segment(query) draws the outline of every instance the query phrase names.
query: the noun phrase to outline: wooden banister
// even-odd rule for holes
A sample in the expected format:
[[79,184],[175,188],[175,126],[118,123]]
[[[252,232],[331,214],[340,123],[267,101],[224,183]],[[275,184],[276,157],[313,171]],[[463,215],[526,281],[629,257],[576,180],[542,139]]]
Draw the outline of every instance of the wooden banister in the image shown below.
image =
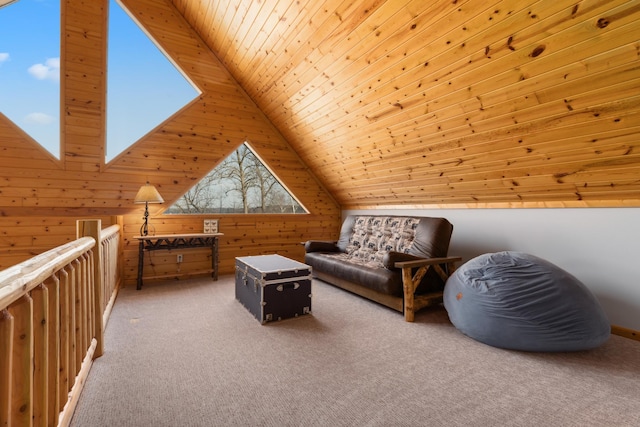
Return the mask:
[[121,248],[121,227],[117,225],[101,230],[101,220],[82,220],[77,223],[77,239],[0,272],[0,425],[65,426],[69,424],[92,360],[102,354],[104,326],[121,281],[121,264],[119,260]]
[[21,263],[0,272],[0,308],[5,308],[48,278],[80,256],[85,252],[92,248],[95,243],[93,239],[89,238],[83,238],[68,243],[43,253]]

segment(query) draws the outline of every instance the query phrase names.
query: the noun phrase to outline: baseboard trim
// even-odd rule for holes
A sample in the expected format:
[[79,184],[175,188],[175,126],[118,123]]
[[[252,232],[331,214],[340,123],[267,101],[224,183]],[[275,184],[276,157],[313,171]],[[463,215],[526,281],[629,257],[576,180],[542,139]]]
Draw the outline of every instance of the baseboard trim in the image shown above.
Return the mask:
[[633,330],[628,328],[620,327],[622,326],[611,325],[611,333],[615,335],[617,335],[634,340],[639,341],[640,341],[640,331]]

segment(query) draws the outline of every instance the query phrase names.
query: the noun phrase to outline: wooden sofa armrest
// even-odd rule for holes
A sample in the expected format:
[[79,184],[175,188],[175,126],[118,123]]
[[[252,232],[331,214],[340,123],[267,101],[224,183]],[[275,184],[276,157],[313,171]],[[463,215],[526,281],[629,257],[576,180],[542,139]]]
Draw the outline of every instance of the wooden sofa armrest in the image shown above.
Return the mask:
[[429,265],[442,264],[446,264],[453,263],[461,261],[462,258],[458,256],[453,256],[451,257],[427,258],[416,260],[396,262],[394,265],[397,268],[415,268],[424,266]]
[[[403,286],[404,296],[404,308],[405,320],[413,323],[415,311],[425,306],[430,304],[433,300],[442,298],[442,292],[437,292],[422,296],[416,301],[415,291],[417,287],[429,268],[433,268],[445,283],[448,278],[455,270],[455,263],[460,262],[462,258],[457,256],[445,257],[396,262],[394,266],[402,269]],[[446,265],[446,271],[441,267],[442,263]],[[415,274],[411,271],[417,267]]]

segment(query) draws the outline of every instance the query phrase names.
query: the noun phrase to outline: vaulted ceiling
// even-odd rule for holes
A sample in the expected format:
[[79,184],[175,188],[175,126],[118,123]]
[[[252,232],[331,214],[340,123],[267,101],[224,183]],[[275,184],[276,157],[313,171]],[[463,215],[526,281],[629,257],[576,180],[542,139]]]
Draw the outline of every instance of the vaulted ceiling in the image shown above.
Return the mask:
[[247,139],[283,183],[316,217],[338,216],[341,209],[378,207],[465,206],[640,206],[640,0],[510,0],[500,1],[438,0],[120,0],[138,22],[201,91],[201,96],[105,164],[108,1],[66,0],[62,2],[61,37],[61,159],[54,159],[0,112],[0,216],[49,215],[122,215],[134,210],[133,198],[144,181],[153,181],[169,204],[176,200]]
[[511,0],[505,1],[425,0],[262,0],[172,0],[173,4],[285,139],[343,207],[450,204],[599,205],[637,205],[640,193],[640,1],[609,0]]

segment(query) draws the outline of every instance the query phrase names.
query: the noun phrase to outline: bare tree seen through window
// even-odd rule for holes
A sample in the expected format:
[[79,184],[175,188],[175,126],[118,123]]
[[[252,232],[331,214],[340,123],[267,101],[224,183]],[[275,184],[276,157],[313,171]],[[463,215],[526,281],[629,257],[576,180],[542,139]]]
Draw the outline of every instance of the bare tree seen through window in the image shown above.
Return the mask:
[[226,159],[185,194],[164,213],[171,214],[243,213],[307,213],[304,209],[280,183],[251,150],[247,143],[243,144]]

